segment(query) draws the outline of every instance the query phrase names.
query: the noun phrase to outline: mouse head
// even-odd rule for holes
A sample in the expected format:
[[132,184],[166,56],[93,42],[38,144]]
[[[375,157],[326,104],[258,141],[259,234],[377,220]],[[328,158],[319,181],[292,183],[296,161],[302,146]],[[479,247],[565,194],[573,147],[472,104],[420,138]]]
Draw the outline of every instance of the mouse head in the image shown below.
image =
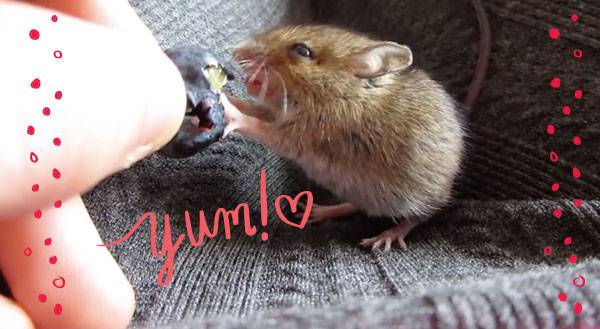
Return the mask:
[[249,93],[267,105],[275,118],[316,108],[326,102],[359,101],[360,98],[378,94],[377,87],[385,87],[386,82],[392,82],[385,76],[402,71],[411,66],[413,59],[411,50],[406,46],[391,42],[373,40],[365,36],[334,27],[318,25],[280,27],[258,35],[240,45],[234,52],[234,57],[244,68],[246,75],[246,85]]

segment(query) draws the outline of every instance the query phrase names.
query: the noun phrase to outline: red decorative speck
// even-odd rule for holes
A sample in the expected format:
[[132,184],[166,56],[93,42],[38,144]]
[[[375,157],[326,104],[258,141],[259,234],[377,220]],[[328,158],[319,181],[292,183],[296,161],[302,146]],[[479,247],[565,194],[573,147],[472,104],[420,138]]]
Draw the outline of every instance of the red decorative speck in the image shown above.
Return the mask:
[[571,19],[573,22],[577,22],[579,18],[577,14],[576,15],[575,13],[571,15]]
[[38,162],[38,158],[37,154],[36,154],[33,152],[31,152],[30,155],[30,161],[34,163],[37,163]]
[[62,201],[61,200],[57,200],[56,202],[55,200],[54,207],[57,208],[61,208],[62,204]]
[[57,15],[53,15],[51,18],[52,22],[57,22],[58,18]]
[[30,135],[34,135],[35,131],[35,128],[32,126],[28,126],[27,130],[27,134]]
[[38,192],[40,187],[39,188],[39,184],[34,184],[32,187],[32,191],[34,192]]
[[559,183],[556,183],[552,184],[552,190],[553,192],[557,192],[560,188],[560,184]]
[[565,246],[571,245],[573,240],[572,241],[572,237],[565,237],[563,243],[564,241],[564,245],[567,245]]
[[561,84],[561,80],[560,77],[556,77],[551,80],[550,84],[552,88],[556,89],[560,88]]
[[550,38],[555,40],[559,38],[560,38],[560,30],[557,28],[553,27],[551,28],[550,28],[548,33]]
[[58,315],[62,314],[63,309],[62,308],[61,304],[57,304],[54,306],[54,310],[53,310],[56,315]]
[[39,209],[34,212],[34,216],[36,219],[40,219],[42,216],[42,211]]
[[564,106],[562,110],[563,114],[568,116],[569,115],[571,114],[571,108],[568,106]]
[[43,115],[48,116],[49,116],[51,112],[50,109],[51,108],[45,107],[42,111]]
[[567,300],[567,296],[566,293],[562,292],[558,294],[558,299],[563,302],[565,302]]
[[54,170],[53,168],[52,176],[57,179],[59,179],[61,176],[61,174],[59,170],[55,168]]
[[554,125],[550,124],[548,124],[546,130],[549,135],[553,135],[556,131],[556,129]]
[[26,247],[28,248],[25,248],[24,253],[24,255],[28,257],[32,255],[32,249],[30,247]]
[[46,303],[47,299],[47,296],[44,294],[39,294],[38,296],[38,300],[42,303]]
[[63,96],[62,91],[57,91],[55,94],[55,99],[59,100],[62,99]]
[[581,178],[581,171],[576,167],[574,167],[572,171],[573,177],[577,179]]
[[40,36],[40,34],[38,30],[34,29],[31,29],[29,33],[29,37],[33,40],[38,40]]
[[581,313],[583,308],[581,303],[577,302],[576,304],[575,302],[574,309],[573,307],[575,314],[577,314],[577,315]]
[[53,256],[49,258],[49,263],[53,265],[57,263],[57,257],[55,256]]
[[35,89],[39,89],[41,86],[41,82],[40,80],[36,78],[37,79],[32,80],[31,85],[30,83],[31,88]]
[[569,262],[572,264],[575,264],[576,263],[578,258],[577,257],[574,253],[573,256],[572,254],[569,258]]
[[580,199],[576,199],[574,202],[575,207],[577,208],[581,208],[583,203],[584,202]]
[[563,213],[562,209],[560,208],[556,208],[558,209],[554,210],[553,215],[555,218],[560,219],[562,217]]
[[573,143],[578,146],[580,146],[582,142],[580,137],[579,136],[575,136],[573,139]]
[[60,138],[54,138],[53,143],[55,146],[59,146],[61,145],[61,141]]
[[574,94],[574,97],[577,99],[581,99],[583,96],[583,91],[579,89],[580,90],[576,90]]

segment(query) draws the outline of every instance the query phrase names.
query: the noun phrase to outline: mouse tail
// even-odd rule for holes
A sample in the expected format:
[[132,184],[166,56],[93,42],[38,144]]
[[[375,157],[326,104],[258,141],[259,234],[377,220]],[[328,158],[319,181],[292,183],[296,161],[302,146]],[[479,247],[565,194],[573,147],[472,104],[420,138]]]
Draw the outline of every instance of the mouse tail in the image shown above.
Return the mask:
[[464,101],[464,105],[468,113],[472,112],[480,93],[488,70],[491,52],[491,29],[487,13],[482,3],[482,0],[470,0],[476,12],[480,33],[479,52],[477,65],[471,83],[469,87]]

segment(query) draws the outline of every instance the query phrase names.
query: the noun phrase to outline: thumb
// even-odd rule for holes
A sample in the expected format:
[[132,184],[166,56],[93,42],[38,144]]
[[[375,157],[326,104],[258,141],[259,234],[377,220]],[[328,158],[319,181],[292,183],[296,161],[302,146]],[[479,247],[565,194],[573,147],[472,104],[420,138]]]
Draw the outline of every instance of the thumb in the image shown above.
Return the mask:
[[[177,69],[155,44],[136,34],[111,29],[66,16],[60,16],[56,23],[51,20],[52,12],[26,5],[0,1],[0,42],[3,46],[0,57],[0,140],[4,144],[0,156],[0,218],[32,210],[32,206],[41,208],[57,199],[84,192],[105,177],[123,169],[160,148],[174,136],[182,121],[185,112],[186,98],[184,83]],[[35,41],[29,36],[32,28],[39,30],[39,37]]]

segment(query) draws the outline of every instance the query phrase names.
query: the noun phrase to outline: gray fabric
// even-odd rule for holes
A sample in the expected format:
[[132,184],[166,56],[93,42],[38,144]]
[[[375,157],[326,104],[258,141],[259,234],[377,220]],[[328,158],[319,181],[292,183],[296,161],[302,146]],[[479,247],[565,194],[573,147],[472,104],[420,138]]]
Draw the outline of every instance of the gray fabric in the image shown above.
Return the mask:
[[[358,241],[392,225],[387,219],[367,219],[360,215],[300,231],[272,219],[269,225],[270,238],[266,243],[245,236],[239,227],[228,242],[222,234],[195,250],[186,243],[178,252],[174,282],[167,288],[158,287],[155,281],[162,262],[152,258],[149,249],[147,224],[128,243],[110,249],[136,289],[138,301],[133,328],[564,328],[582,328],[600,325],[600,236],[598,91],[600,86],[597,55],[600,44],[599,6],[596,1],[486,0],[494,36],[491,69],[479,103],[471,120],[468,157],[463,175],[457,184],[456,203],[408,236],[409,250],[374,253],[358,248]],[[294,1],[267,0],[237,1],[211,0],[147,1],[130,1],[164,46],[199,44],[214,50],[227,60],[232,47],[253,31],[286,21],[316,20],[344,25],[409,44],[415,51],[417,65],[427,69],[455,95],[461,97],[475,66],[478,38],[476,20],[467,0],[410,0]],[[184,232],[183,212],[204,210],[211,214],[219,207],[231,209],[241,202],[251,202],[254,219],[258,219],[259,170],[267,168],[269,197],[299,192],[309,184],[298,169],[258,144],[234,135],[191,159],[174,161],[155,156],[108,180],[84,198],[104,240],[112,241],[123,235],[140,215],[148,211],[172,214],[176,232]],[[562,75],[564,88],[555,91],[548,87],[551,77]],[[561,40],[553,41],[546,36],[549,26],[561,27]],[[550,149],[559,152],[561,163],[552,166],[547,158]],[[583,178],[576,181],[568,174],[575,164],[583,171]],[[584,274],[588,284],[580,290],[570,280]],[[584,87],[585,100],[574,101],[571,93],[578,87]],[[545,126],[552,121],[559,129],[553,137],[545,135]],[[577,62],[569,54],[575,47],[583,50],[585,58]],[[564,118],[560,112],[563,104],[573,105],[573,115]],[[576,301],[583,303],[583,313],[576,317],[571,309]],[[551,216],[555,207],[563,207],[565,214],[559,221]],[[581,147],[571,145],[572,135],[580,134],[584,141]],[[566,258],[574,252],[579,256],[578,266],[569,265]],[[551,244],[556,251],[552,257],[544,257],[542,249]],[[571,205],[575,196],[586,200],[579,210]],[[581,20],[575,25],[568,18],[573,11],[581,14]],[[551,192],[550,185],[557,180],[562,183],[559,193]],[[561,246],[565,235],[574,237],[573,246]],[[567,304],[556,299],[560,290],[569,295]],[[234,82],[229,91],[241,96],[239,82]],[[270,219],[277,218],[271,208]]]

